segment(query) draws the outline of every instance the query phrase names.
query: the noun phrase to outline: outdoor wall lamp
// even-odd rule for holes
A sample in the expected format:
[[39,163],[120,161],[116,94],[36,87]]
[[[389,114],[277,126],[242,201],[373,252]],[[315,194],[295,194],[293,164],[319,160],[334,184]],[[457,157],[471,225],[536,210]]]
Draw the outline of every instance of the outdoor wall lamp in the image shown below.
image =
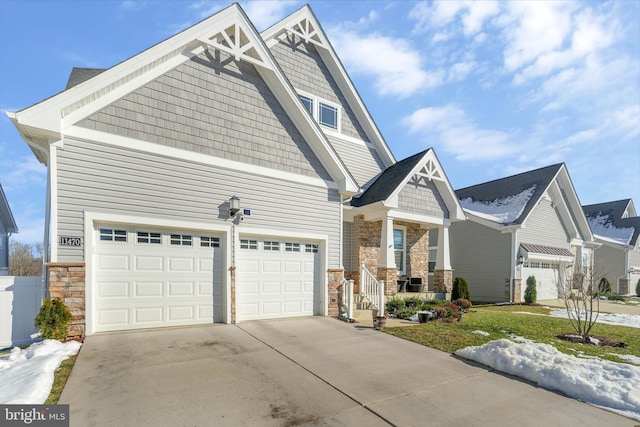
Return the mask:
[[517,263],[518,261],[518,265],[522,265],[524,262],[524,256],[522,255],[521,254],[518,258]]
[[229,200],[229,207],[230,205],[229,211],[230,217],[235,217],[235,216],[240,210],[240,200],[237,196],[233,195]]

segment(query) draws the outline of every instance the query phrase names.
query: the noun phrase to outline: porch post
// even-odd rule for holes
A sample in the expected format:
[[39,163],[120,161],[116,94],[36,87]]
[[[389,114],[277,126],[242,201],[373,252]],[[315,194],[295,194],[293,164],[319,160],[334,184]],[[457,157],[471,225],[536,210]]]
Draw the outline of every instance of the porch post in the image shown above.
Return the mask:
[[397,292],[397,269],[395,261],[393,227],[393,217],[385,216],[382,220],[380,246],[379,258],[377,276],[376,278],[385,282],[385,295],[395,295]]
[[438,226],[438,241],[437,256],[434,274],[434,291],[440,293],[450,293],[452,288],[453,278],[453,272],[451,267],[450,258],[449,225]]

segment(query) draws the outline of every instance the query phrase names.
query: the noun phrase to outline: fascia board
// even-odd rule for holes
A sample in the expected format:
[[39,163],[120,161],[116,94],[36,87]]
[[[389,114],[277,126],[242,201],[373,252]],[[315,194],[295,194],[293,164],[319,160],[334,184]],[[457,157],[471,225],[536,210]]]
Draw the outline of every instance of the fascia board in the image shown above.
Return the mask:
[[514,225],[506,226],[502,224],[494,222],[478,216],[467,210],[464,210],[467,220],[471,221],[504,233],[523,228],[520,224]]

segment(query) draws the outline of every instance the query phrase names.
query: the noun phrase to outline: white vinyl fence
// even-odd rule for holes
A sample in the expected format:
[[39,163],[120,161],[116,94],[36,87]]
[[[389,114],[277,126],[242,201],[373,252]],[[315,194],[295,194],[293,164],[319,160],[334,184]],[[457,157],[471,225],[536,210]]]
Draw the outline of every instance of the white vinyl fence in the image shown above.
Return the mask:
[[0,349],[17,345],[28,344],[34,341],[29,337],[38,331],[33,323],[41,305],[41,277],[21,276],[0,276]]

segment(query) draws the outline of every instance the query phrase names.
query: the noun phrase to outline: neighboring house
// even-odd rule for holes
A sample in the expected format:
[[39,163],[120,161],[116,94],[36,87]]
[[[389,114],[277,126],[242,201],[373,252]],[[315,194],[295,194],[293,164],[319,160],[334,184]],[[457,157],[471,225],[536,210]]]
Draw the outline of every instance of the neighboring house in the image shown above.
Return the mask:
[[[411,251],[410,239],[434,226],[446,230],[451,222],[462,218],[462,211],[432,149],[397,164],[395,160],[308,5],[258,35],[238,3],[107,70],[74,69],[65,91],[9,116],[38,159],[49,167],[49,225],[52,237],[49,270],[50,295],[63,297],[75,315],[71,333],[82,335],[104,331],[312,315],[337,316],[339,308],[338,288],[344,283],[343,243],[373,244],[347,236],[357,223],[371,223],[378,239],[390,245],[396,223],[406,231],[406,250]],[[345,261],[351,274],[363,260],[382,278],[393,281],[394,253],[384,250],[384,256],[372,255],[372,260],[365,257]],[[446,234],[444,230],[440,275],[450,277]],[[407,200],[413,194],[425,194],[425,202]],[[401,262],[407,272],[417,267]],[[359,199],[351,198],[370,188]]]
[[18,229],[13,216],[2,186],[0,184],[0,276],[5,276],[9,274],[9,236],[13,233],[17,233]]
[[596,273],[608,279],[612,286],[612,290],[620,295],[635,294],[640,275],[640,218],[637,214],[631,199],[582,206],[596,241],[601,244],[595,251],[595,267]]
[[558,164],[457,190],[456,194],[467,216],[467,221],[455,223],[450,231],[454,275],[463,277],[467,280],[472,298],[477,301],[495,302],[506,301],[519,302],[523,300],[527,277],[534,276],[537,280],[537,299],[558,298],[557,285],[560,281],[571,280],[573,272],[579,273],[590,268],[592,264],[593,250],[596,245],[565,165]]

